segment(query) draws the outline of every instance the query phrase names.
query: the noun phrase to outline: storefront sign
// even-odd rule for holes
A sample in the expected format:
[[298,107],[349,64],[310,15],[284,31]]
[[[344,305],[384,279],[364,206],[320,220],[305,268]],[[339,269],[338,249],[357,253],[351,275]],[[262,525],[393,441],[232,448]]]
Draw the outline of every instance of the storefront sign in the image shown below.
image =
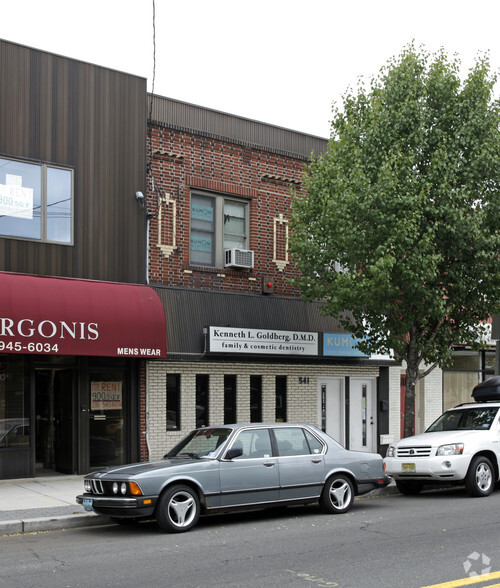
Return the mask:
[[122,381],[93,381],[91,384],[91,411],[110,410],[122,410]]
[[351,357],[369,357],[365,354],[355,348],[359,340],[350,333],[323,333],[323,355],[326,356]]
[[354,335],[347,333],[323,333],[323,356],[352,357],[365,358],[374,361],[394,361],[393,354],[377,354],[375,353],[368,355],[355,348],[359,340]]
[[313,356],[318,355],[318,333],[298,331],[291,331],[222,327],[209,327],[210,352],[227,353],[289,355],[304,355]]
[[4,273],[0,272],[0,353],[103,356],[112,357],[133,357],[149,359],[166,358],[166,341],[165,318],[162,304],[155,291],[146,286],[61,278],[52,278]]

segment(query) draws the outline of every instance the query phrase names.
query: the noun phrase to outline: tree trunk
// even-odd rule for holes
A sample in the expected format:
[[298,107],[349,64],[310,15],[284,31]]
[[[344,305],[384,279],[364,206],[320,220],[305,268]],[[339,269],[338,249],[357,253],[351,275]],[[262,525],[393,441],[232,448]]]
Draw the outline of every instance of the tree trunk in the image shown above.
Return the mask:
[[419,362],[418,355],[415,349],[415,333],[413,328],[409,333],[408,354],[406,361],[407,363],[406,376],[405,408],[404,417],[404,437],[408,437],[415,434],[415,408],[416,386],[420,376],[419,371]]
[[415,415],[415,407],[416,385],[418,381],[418,369],[410,368],[408,365],[406,372],[406,389],[405,396],[404,419],[404,437],[408,437],[414,435]]

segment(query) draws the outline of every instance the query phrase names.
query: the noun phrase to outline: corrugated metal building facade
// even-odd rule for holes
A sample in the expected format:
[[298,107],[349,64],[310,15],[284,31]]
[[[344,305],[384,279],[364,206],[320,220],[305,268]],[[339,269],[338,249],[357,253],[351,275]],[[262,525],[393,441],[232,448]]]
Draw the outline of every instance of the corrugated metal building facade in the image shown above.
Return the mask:
[[139,359],[133,351],[139,347],[165,355],[165,318],[158,296],[146,285],[146,219],[135,198],[136,191],[145,189],[147,97],[145,79],[0,40],[0,295],[0,478],[24,477],[54,473],[82,473],[105,465],[138,459],[138,420]]

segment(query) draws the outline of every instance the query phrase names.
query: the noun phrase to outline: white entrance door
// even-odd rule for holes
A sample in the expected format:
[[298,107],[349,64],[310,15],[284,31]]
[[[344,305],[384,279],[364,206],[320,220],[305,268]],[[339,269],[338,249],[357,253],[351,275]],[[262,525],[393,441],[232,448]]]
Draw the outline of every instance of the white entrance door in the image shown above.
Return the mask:
[[349,426],[349,449],[373,452],[377,452],[376,435],[377,428],[376,419],[376,392],[375,379],[365,378],[350,378]]
[[344,378],[322,378],[318,378],[319,408],[319,422],[321,427],[326,433],[345,446],[345,403]]

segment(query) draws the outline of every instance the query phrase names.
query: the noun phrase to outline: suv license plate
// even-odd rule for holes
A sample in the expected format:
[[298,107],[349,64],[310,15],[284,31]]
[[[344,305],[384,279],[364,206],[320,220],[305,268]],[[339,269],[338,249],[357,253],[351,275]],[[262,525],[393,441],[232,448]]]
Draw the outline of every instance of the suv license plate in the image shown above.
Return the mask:
[[415,472],[415,464],[413,463],[403,463],[401,467],[401,471],[404,472]]
[[93,499],[86,499],[84,498],[82,502],[82,506],[83,505],[85,510],[88,511],[92,511],[93,509]]

